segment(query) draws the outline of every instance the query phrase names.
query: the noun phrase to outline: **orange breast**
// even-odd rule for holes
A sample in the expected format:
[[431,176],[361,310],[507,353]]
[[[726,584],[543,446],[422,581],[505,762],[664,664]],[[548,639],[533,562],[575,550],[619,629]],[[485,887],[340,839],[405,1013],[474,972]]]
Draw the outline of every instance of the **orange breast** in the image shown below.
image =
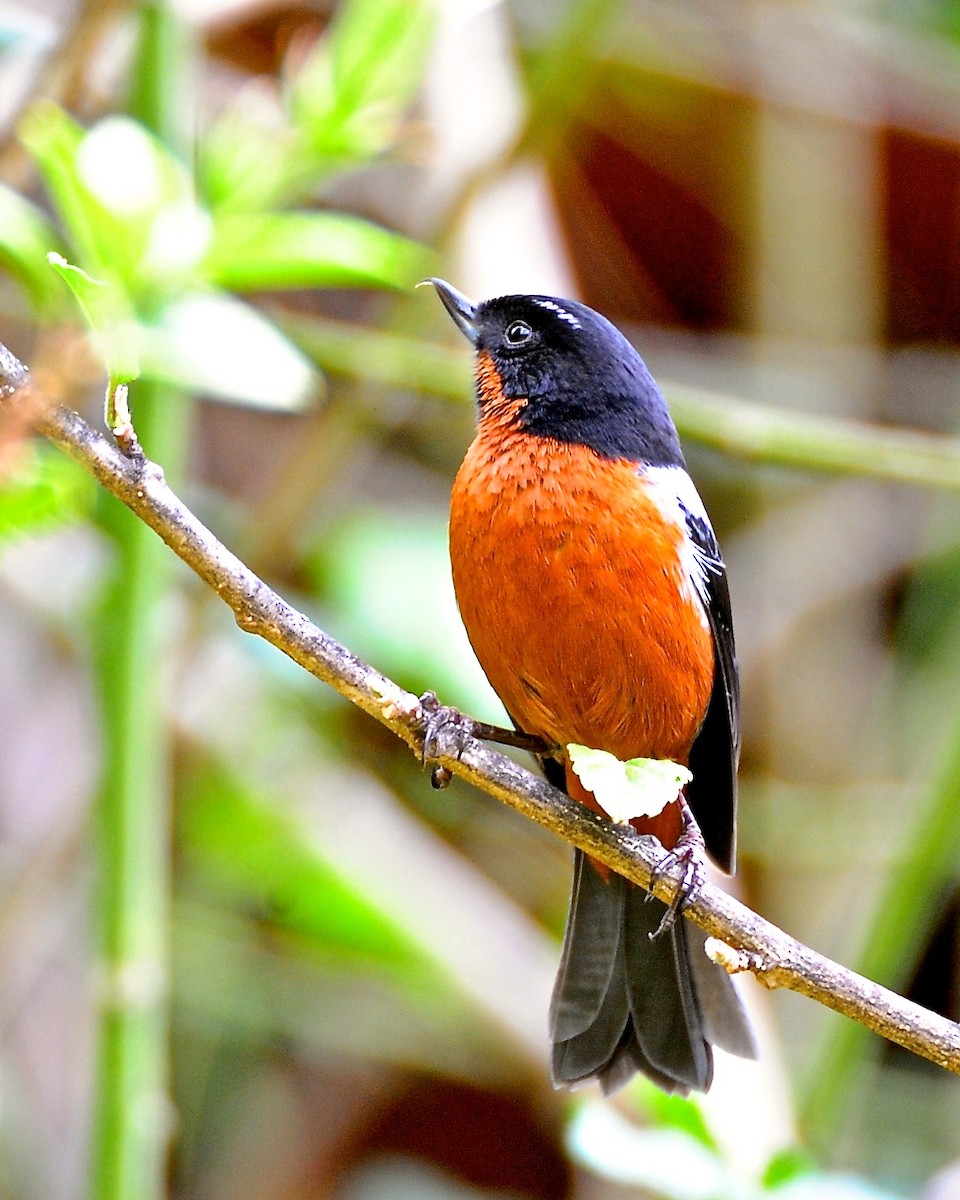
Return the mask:
[[625,758],[644,756],[685,761],[708,706],[714,671],[712,639],[699,603],[694,599],[681,562],[682,529],[665,516],[634,463],[604,460],[584,447],[530,437],[517,429],[511,414],[503,411],[484,422],[457,475],[451,502],[450,543],[454,583],[463,621],[480,663],[514,720],[525,730],[560,744],[579,742]]

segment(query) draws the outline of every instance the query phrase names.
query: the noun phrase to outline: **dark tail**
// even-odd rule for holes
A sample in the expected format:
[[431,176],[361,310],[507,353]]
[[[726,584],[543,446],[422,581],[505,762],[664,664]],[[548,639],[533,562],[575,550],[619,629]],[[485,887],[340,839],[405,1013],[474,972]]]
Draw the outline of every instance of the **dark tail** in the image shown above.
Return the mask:
[[707,1091],[713,1078],[713,1045],[743,1057],[756,1057],[755,1044],[743,1006],[727,973],[708,959],[703,949],[705,934],[683,919],[653,942],[648,935],[658,927],[666,906],[615,873],[605,879],[582,851],[577,851],[572,895],[559,970],[551,1003],[552,1073],[555,1086],[571,1087],[596,1078],[606,1093],[617,1089],[639,1070],[666,1092]]

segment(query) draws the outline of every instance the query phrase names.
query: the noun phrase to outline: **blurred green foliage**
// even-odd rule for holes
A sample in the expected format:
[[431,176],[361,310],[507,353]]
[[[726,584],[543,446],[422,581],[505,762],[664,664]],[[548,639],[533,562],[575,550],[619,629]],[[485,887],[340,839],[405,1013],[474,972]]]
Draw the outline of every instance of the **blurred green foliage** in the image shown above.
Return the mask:
[[647,1129],[630,1125],[619,1115],[585,1103],[571,1124],[567,1137],[574,1157],[607,1177],[669,1200],[759,1200],[763,1197],[777,1197],[781,1200],[892,1200],[892,1194],[854,1177],[821,1172],[802,1151],[792,1148],[774,1154],[757,1179],[731,1164],[703,1121],[694,1100],[656,1095],[645,1083],[636,1089],[639,1108],[649,1122]]
[[76,464],[53,451],[49,446],[39,444],[31,447],[20,456],[0,489],[0,546],[12,539],[41,533],[67,523],[90,517],[96,492],[94,482]]

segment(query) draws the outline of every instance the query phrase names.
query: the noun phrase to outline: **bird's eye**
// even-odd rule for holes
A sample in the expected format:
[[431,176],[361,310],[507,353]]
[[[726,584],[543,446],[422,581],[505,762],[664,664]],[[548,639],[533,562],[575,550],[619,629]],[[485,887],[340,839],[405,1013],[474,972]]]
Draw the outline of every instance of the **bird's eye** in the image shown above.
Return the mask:
[[530,341],[533,336],[533,330],[527,323],[521,320],[517,320],[510,323],[507,327],[504,333],[504,341],[507,346],[512,347],[520,347]]

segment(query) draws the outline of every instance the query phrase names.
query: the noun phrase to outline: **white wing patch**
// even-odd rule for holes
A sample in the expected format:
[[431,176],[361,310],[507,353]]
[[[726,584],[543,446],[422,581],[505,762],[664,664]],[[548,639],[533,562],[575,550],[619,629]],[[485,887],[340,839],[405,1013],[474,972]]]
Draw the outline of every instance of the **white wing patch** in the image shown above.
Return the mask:
[[562,320],[566,322],[576,329],[581,329],[582,325],[575,316],[551,300],[539,299],[534,302],[540,307],[552,311]]
[[702,501],[690,477],[680,466],[646,467],[642,473],[651,486],[653,497],[664,517],[679,527],[682,534],[681,549],[681,565],[691,590],[690,595],[698,601],[704,623],[708,625],[707,608],[710,602],[708,585],[710,578],[722,575],[725,569],[722,559],[693,537],[691,526],[701,528],[712,537],[712,528]]

